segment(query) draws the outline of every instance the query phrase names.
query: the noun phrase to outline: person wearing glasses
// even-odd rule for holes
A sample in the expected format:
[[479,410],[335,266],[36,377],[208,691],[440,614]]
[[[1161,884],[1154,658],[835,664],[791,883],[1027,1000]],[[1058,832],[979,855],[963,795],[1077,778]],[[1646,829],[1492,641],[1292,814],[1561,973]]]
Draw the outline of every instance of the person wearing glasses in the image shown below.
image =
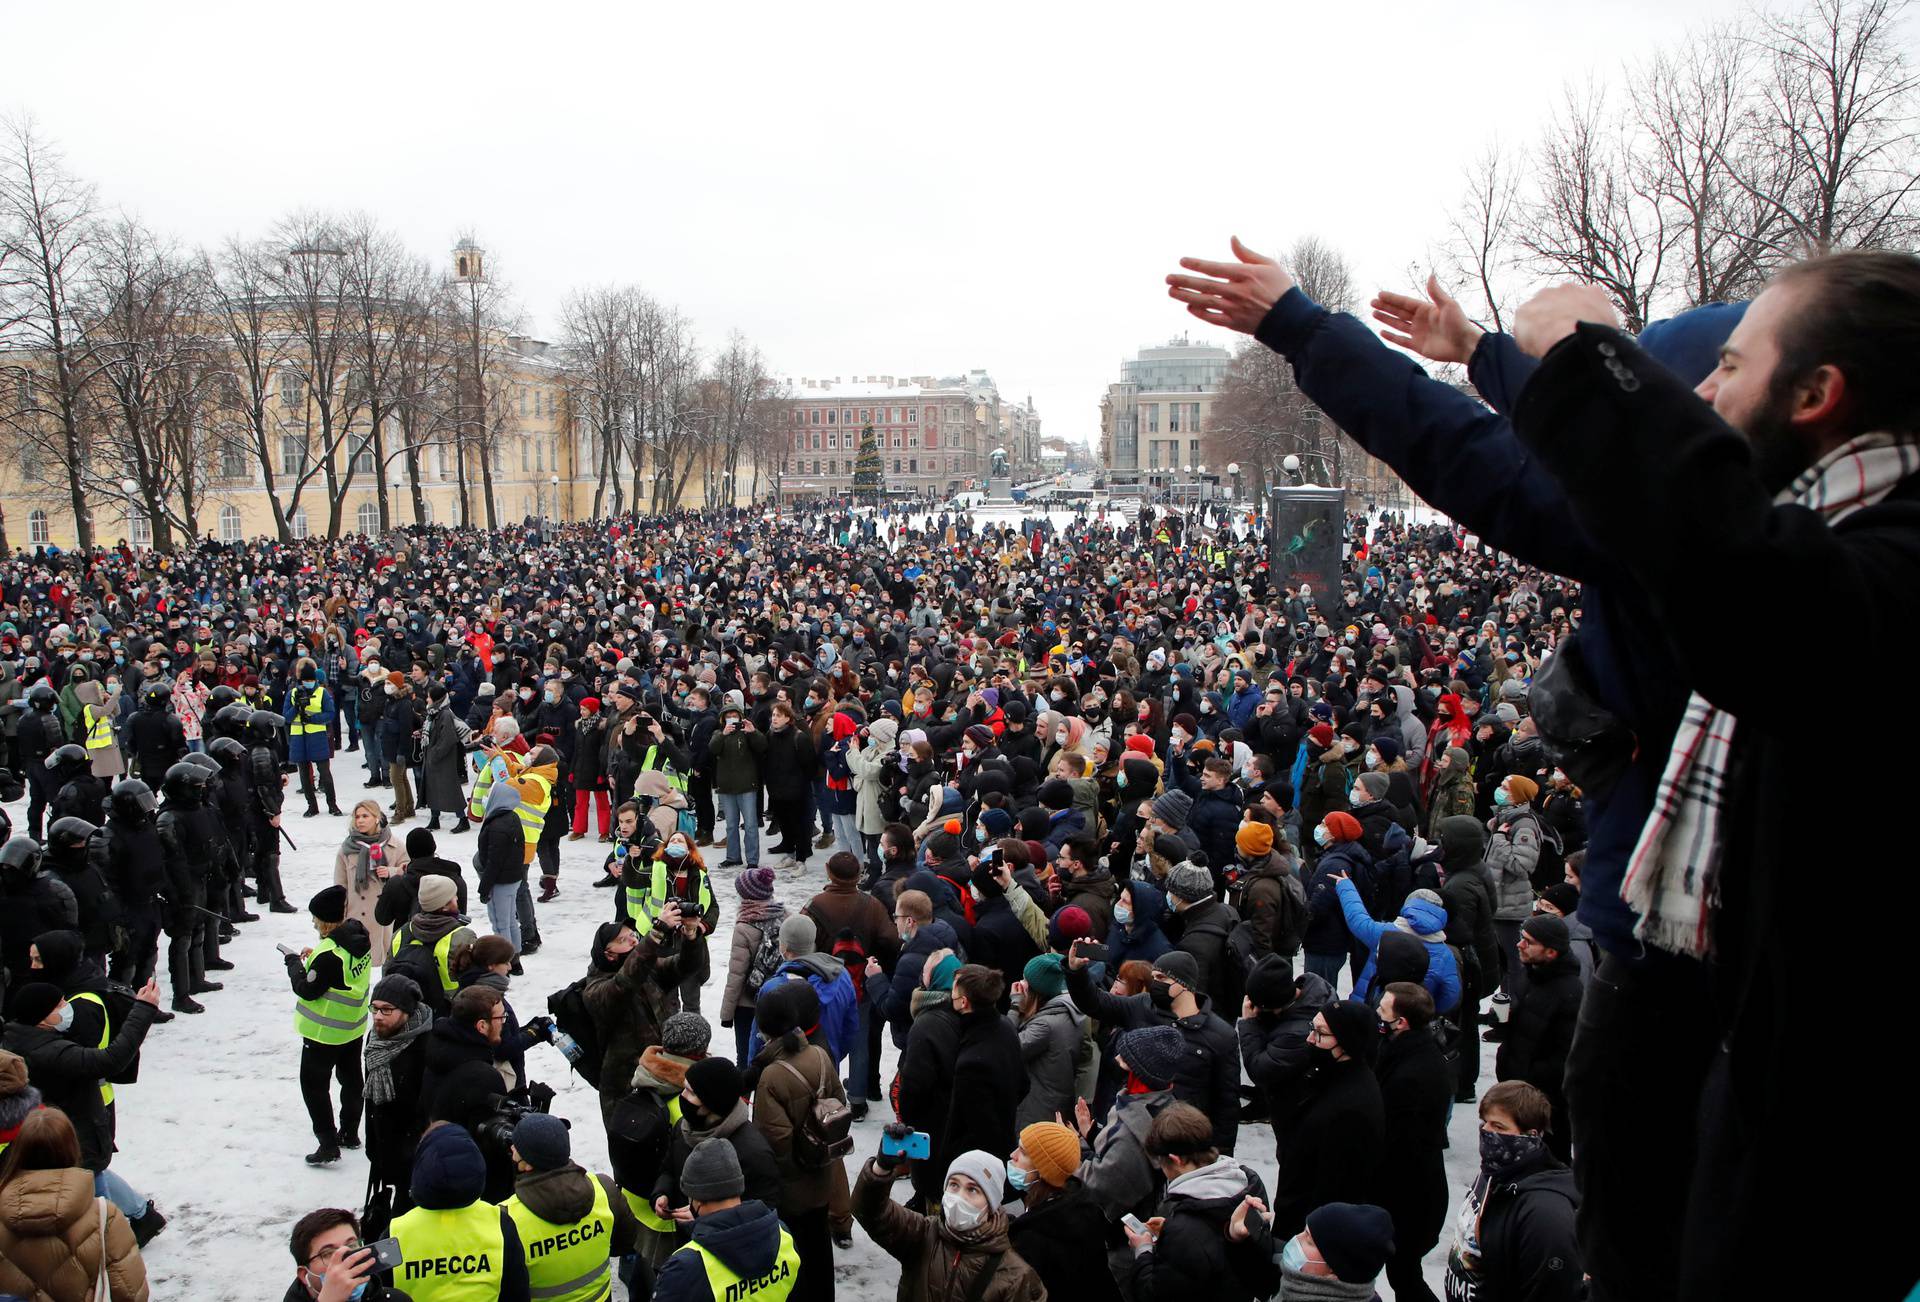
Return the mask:
[[380,1285],[373,1271],[373,1254],[361,1242],[359,1224],[352,1212],[337,1208],[321,1208],[303,1215],[292,1230],[288,1247],[296,1263],[296,1276],[284,1296],[283,1302],[391,1302],[413,1302],[409,1294]]

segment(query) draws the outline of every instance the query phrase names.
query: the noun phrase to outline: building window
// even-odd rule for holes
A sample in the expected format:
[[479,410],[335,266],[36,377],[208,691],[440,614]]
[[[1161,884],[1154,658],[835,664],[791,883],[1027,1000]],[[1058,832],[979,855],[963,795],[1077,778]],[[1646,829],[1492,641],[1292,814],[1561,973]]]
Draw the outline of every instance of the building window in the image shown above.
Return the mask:
[[127,513],[128,536],[133,546],[140,547],[148,547],[152,545],[152,530],[150,521],[143,511],[131,509]]
[[534,471],[540,472],[545,470],[544,445],[536,443],[534,447]]
[[442,443],[437,446],[438,475],[442,480],[446,479],[448,475],[448,452],[446,443]]
[[918,464],[916,458],[909,458],[909,473],[918,474]]
[[237,506],[227,505],[220,509],[218,517],[219,539],[224,542],[239,542],[242,538],[242,518]]
[[1168,427],[1170,432],[1180,432],[1183,404],[1176,402],[1168,405],[1169,422]]
[[837,459],[829,459],[827,465],[827,475],[838,475],[838,464]]
[[521,460],[523,473],[531,471],[531,462],[532,450],[530,444],[524,439],[521,443]]
[[378,532],[379,515],[377,505],[371,501],[361,502],[356,511],[356,531],[363,535],[371,536]]
[[[918,409],[908,408],[906,412],[906,416],[908,423],[918,423]],[[927,412],[931,420],[933,409],[929,408]]]
[[902,447],[902,436],[899,430],[894,430],[890,432],[891,448],[898,449]]
[[801,432],[795,436],[795,451],[804,451],[807,445],[806,441],[807,437],[805,433]]
[[828,409],[826,413],[826,422],[829,426],[835,424],[836,416],[836,411],[832,409]]
[[250,478],[250,466],[246,448],[237,442],[231,441],[222,444],[221,455],[221,476],[228,479]]
[[910,431],[908,437],[908,447],[918,447],[920,444],[919,436],[917,431]]
[[1188,428],[1191,433],[1202,433],[1201,412],[1201,404],[1196,402],[1189,405],[1189,423]]
[[1159,404],[1145,404],[1145,410],[1147,417],[1147,430],[1150,434],[1159,432]]
[[822,445],[820,432],[816,430],[812,435],[812,439],[811,450],[817,451],[821,449]]
[[827,447],[830,449],[837,449],[838,445],[838,435],[837,431],[829,431],[827,438]]
[[902,461],[897,457],[893,459],[892,466],[893,473],[897,475],[901,473]]
[[281,471],[283,475],[297,477],[305,475],[308,468],[308,449],[307,440],[304,434],[282,436]]
[[376,467],[371,434],[357,439],[352,460],[352,470],[356,473],[375,473]]
[[821,409],[811,409],[811,424],[818,425],[822,423],[821,418]]
[[1149,469],[1157,471],[1160,467],[1160,442],[1151,440],[1148,444],[1149,460]]
[[303,506],[295,510],[289,519],[289,528],[293,538],[297,540],[305,540],[309,535],[309,527],[307,511]]
[[42,545],[51,543],[49,519],[48,513],[40,508],[29,513],[29,540],[31,544]]
[[842,424],[853,424],[853,413],[851,409],[843,409],[840,414]]
[[292,371],[281,371],[280,376],[280,396],[283,407],[295,411],[301,407],[304,397],[304,384],[300,375]]
[[959,420],[959,407],[950,405],[945,408],[945,419],[949,422],[954,422]]
[[872,418],[870,409],[862,409],[860,413],[860,419],[862,424],[866,424],[871,423]]
[[518,411],[520,418],[525,419],[528,415],[528,391],[524,388],[519,391],[518,398]]

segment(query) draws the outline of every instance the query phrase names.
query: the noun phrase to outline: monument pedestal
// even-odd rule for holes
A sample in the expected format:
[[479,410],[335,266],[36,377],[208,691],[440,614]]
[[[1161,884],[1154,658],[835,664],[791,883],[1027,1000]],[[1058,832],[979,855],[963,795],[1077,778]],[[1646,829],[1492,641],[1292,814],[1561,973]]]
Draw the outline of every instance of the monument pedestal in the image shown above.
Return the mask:
[[989,476],[986,485],[986,498],[987,502],[1006,503],[1011,502],[1012,480],[1010,476]]

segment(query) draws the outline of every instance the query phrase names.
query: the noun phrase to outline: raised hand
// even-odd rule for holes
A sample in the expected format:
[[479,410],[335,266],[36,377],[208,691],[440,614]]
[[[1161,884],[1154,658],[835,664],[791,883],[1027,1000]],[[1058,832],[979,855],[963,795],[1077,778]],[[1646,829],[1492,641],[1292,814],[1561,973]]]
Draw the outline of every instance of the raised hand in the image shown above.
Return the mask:
[[1251,335],[1270,309],[1295,283],[1290,274],[1274,260],[1249,249],[1234,236],[1230,245],[1238,262],[1219,262],[1188,257],[1180,260],[1181,267],[1201,275],[1167,275],[1169,297],[1186,304],[1188,312],[1206,322]]
[[1388,342],[1439,363],[1467,363],[1484,332],[1469,319],[1462,308],[1440,285],[1436,275],[1430,274],[1427,284],[1427,300],[1383,290],[1376,294],[1370,305],[1374,319],[1387,328],[1383,336]]
[[1568,283],[1549,287],[1537,293],[1519,308],[1514,317],[1513,338],[1524,353],[1541,358],[1583,321],[1618,328],[1619,322],[1613,302],[1607,291],[1594,284]]

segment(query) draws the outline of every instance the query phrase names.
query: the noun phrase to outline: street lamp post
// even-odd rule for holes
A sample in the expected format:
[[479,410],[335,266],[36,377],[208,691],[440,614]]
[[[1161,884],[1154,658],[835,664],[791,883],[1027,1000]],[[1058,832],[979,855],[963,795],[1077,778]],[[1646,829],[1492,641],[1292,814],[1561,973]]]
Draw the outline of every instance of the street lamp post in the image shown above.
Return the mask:
[[1301,472],[1301,460],[1298,455],[1290,453],[1283,458],[1282,468],[1292,485],[1298,486],[1305,482]]
[[551,498],[550,503],[553,520],[557,523],[562,519],[558,498],[558,493],[560,481],[558,474],[552,474],[549,480],[551,491]]
[[1231,484],[1231,492],[1233,500],[1237,501],[1240,496],[1240,486],[1239,482],[1240,464],[1236,461],[1228,463],[1227,470]]

